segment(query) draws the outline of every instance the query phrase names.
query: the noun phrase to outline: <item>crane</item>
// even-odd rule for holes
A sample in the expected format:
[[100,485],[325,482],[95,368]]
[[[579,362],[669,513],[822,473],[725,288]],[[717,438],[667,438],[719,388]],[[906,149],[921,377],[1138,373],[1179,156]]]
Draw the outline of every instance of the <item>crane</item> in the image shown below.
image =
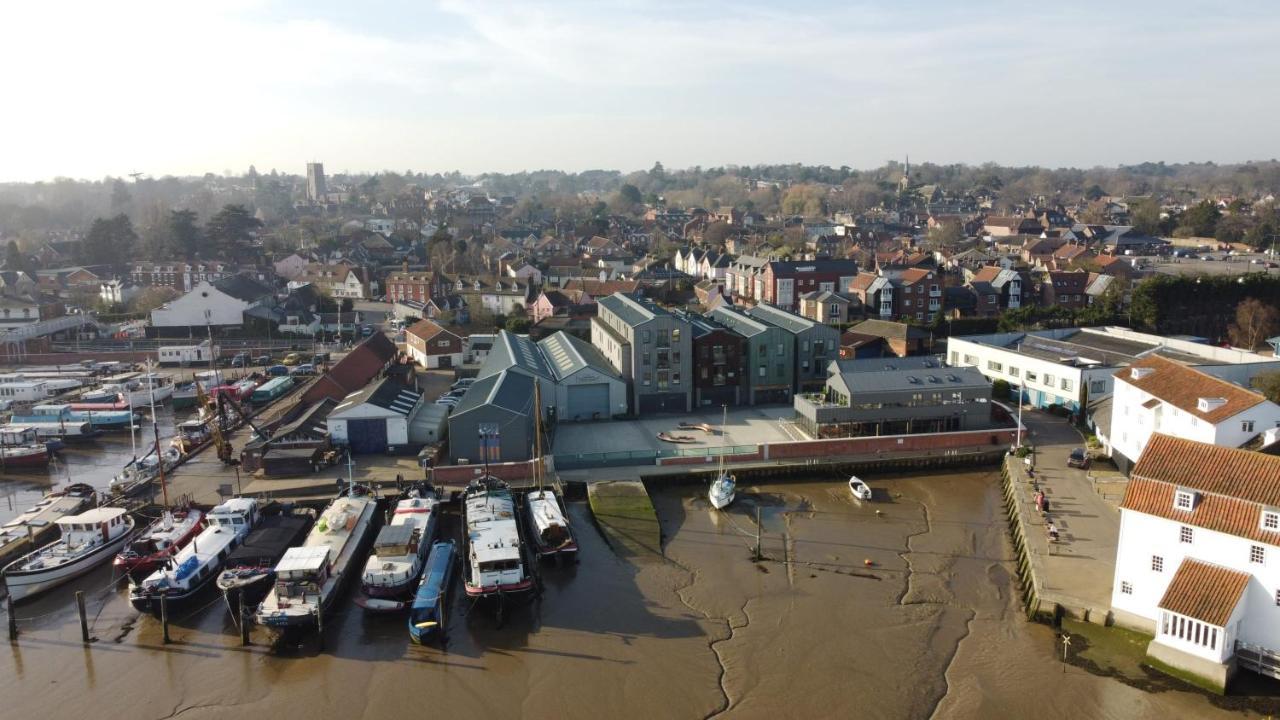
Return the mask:
[[136,184],[140,178],[146,174],[142,172],[134,172],[127,174],[132,178],[133,178]]
[[197,382],[197,407],[212,409],[208,420],[211,434],[219,458],[224,464],[231,465],[239,463],[233,456],[233,449],[224,432],[224,422],[228,404],[244,420],[255,433],[265,441],[270,439],[270,434],[255,424],[246,410],[227,392],[219,392],[215,401],[211,404],[201,387]]

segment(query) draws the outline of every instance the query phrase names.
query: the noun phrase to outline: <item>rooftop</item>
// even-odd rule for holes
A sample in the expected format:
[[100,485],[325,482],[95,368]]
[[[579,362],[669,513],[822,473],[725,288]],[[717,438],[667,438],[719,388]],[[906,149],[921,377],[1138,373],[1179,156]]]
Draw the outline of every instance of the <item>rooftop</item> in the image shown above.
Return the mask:
[[751,316],[768,324],[776,326],[795,334],[809,330],[815,327],[826,327],[817,322],[762,302],[748,311]]
[[590,344],[561,330],[536,343],[554,373],[557,380],[561,380],[584,368],[589,367],[598,372],[613,376],[617,375],[602,354]]
[[422,396],[418,391],[399,384],[390,378],[382,378],[377,382],[347,396],[330,414],[335,416],[362,404],[369,404],[407,416]]
[[1159,603],[1159,608],[1219,627],[1226,626],[1250,579],[1249,574],[1186,557],[1178,568]]
[[647,300],[624,293],[616,293],[598,299],[597,304],[601,307],[607,309],[628,325],[634,326],[642,324],[660,316],[671,315],[668,311]]
[[[1151,395],[1156,399],[1211,423],[1216,424],[1267,401],[1264,396],[1235,384],[1157,355],[1150,355],[1115,373],[1116,379],[1133,386]],[[1203,398],[1220,399],[1222,403],[1203,408],[1198,401]],[[1141,377],[1135,376],[1134,369],[1142,371]]]

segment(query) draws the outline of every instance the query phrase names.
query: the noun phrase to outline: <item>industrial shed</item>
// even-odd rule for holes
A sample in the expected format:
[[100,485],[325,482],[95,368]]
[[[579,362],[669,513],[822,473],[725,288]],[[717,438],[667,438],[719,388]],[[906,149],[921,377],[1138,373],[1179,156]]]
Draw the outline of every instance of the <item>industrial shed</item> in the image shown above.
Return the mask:
[[450,457],[455,463],[512,462],[528,460],[532,454],[532,441],[534,429],[533,404],[534,378],[515,371],[505,371],[474,382],[449,418]]
[[354,454],[397,453],[411,450],[408,429],[410,420],[424,400],[418,391],[399,384],[388,378],[383,378],[364,389],[348,395],[328,416],[328,427],[334,445],[346,445]]
[[607,419],[627,411],[627,383],[612,368],[602,354],[590,344],[563,332],[558,332],[538,342],[503,330],[499,333],[491,351],[477,377],[482,379],[506,372],[521,374],[538,381],[545,418],[549,421],[585,421]]

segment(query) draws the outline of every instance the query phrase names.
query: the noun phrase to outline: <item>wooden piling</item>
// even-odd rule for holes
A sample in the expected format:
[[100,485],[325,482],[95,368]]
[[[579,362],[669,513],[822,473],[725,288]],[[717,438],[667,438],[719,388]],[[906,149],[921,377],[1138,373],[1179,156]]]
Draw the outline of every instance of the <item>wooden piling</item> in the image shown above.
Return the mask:
[[163,637],[163,644],[169,644],[172,642],[170,637],[169,628],[169,619],[167,595],[161,593],[160,600],[161,618]]
[[86,605],[83,591],[75,591],[76,604],[80,622],[82,637],[82,642],[87,645],[90,643],[89,625],[87,620]]
[[320,651],[324,649],[324,636],[323,613],[317,604],[316,615],[316,619],[318,642]]
[[6,608],[8,620],[8,626],[9,640],[16,641],[18,637],[18,631],[17,620],[14,607],[14,601],[12,595],[6,595]]
[[250,626],[249,628],[250,615],[246,607],[244,600],[244,591],[242,587],[237,593],[237,603],[240,622],[240,637],[242,646],[247,646],[251,644],[250,637]]
[[755,508],[756,514],[756,523],[757,527],[755,549],[755,561],[758,562],[762,559],[761,538],[762,529],[761,520],[761,509],[759,505]]

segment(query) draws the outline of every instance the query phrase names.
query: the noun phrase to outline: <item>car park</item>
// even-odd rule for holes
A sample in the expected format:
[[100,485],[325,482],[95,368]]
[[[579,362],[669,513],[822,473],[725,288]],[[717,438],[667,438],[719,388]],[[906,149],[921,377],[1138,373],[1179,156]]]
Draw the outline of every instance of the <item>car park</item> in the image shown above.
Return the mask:
[[286,366],[292,366],[300,364],[302,361],[302,357],[300,353],[296,352],[290,352],[282,359],[282,364]]
[[265,372],[268,376],[278,377],[290,375],[290,371],[288,367],[284,365],[274,365],[267,368]]
[[250,362],[251,358],[247,352],[239,352],[231,359],[231,367],[238,368],[246,367]]
[[295,376],[307,376],[315,374],[315,369],[313,365],[308,363],[304,363],[296,366],[290,370],[289,374]]
[[265,354],[257,357],[255,360],[254,364],[259,365],[266,366],[271,364],[272,360],[271,356],[269,354]]

